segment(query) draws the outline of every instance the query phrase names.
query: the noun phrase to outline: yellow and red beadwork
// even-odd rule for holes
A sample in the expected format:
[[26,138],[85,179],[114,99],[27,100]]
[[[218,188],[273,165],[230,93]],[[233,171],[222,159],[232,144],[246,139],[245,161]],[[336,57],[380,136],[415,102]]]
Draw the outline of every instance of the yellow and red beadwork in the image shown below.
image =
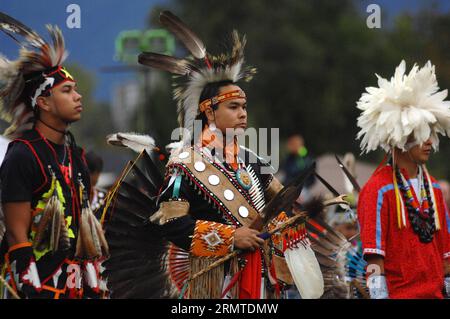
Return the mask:
[[208,221],[198,220],[196,223],[192,240],[190,251],[194,256],[213,257],[222,256],[232,251],[233,245],[233,239],[235,230],[235,226]]
[[[287,229],[284,230],[276,233],[271,236],[273,247],[279,251],[282,252],[283,246],[283,241],[284,237],[287,233]],[[288,218],[285,212],[282,212],[279,214],[274,218],[273,218],[267,226],[267,231],[271,231],[281,224],[287,221],[289,219]]]

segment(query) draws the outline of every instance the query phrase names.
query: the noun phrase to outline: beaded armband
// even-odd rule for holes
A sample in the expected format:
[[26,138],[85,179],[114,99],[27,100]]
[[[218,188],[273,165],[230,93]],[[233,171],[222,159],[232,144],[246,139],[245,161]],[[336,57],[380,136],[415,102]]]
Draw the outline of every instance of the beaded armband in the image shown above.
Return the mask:
[[235,226],[201,220],[197,220],[196,223],[192,240],[190,251],[194,256],[215,257],[226,255],[233,250]]

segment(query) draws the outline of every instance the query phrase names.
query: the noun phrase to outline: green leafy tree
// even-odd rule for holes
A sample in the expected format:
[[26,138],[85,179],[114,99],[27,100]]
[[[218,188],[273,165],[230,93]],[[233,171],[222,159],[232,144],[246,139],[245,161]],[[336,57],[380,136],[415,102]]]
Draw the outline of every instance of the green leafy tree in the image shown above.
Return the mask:
[[[274,2],[255,0],[232,0],[220,2],[211,0],[174,0],[169,7],[163,8],[172,10],[194,29],[204,41],[210,53],[219,53],[226,49],[227,37],[234,28],[247,35],[246,60],[258,68],[258,73],[251,83],[243,85],[249,99],[249,124],[256,127],[279,127],[282,140],[291,132],[301,132],[305,137],[308,146],[313,153],[335,152],[340,153],[351,151],[359,155],[359,141],[354,141],[357,133],[356,120],[360,113],[356,106],[356,102],[367,87],[377,85],[376,73],[384,77],[391,77],[395,68],[403,58],[410,68],[415,61],[422,65],[429,59],[435,64],[441,87],[449,87],[450,65],[448,54],[450,47],[450,15],[440,13],[432,3],[416,14],[402,14],[394,18],[391,23],[380,29],[369,29],[366,24],[367,14],[360,9],[358,2],[349,0],[337,1],[315,0],[281,0]],[[441,153],[432,159],[432,167],[443,177],[450,174],[448,165],[444,159],[450,155],[447,139],[441,147]],[[175,102],[161,102],[151,111],[153,116],[160,112],[174,119]],[[383,156],[382,151],[362,156],[365,160],[380,161]],[[157,14],[162,8],[158,7],[149,14],[150,24],[158,27]],[[182,56],[187,53],[180,48],[177,54]],[[161,136],[168,136],[161,132]]]

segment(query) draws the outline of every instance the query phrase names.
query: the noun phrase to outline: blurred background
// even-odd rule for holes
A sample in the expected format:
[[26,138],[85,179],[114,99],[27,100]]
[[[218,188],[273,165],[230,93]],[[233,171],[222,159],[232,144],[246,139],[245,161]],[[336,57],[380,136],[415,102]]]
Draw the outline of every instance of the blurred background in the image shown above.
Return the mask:
[[[63,29],[70,55],[66,65],[78,81],[79,90],[83,97],[85,109],[82,120],[71,126],[79,144],[100,155],[104,164],[99,186],[111,184],[128,161],[135,156],[131,152],[106,145],[105,138],[109,133],[133,131],[152,135],[160,146],[169,144],[171,131],[176,127],[176,106],[171,97],[171,78],[166,73],[142,68],[137,65],[137,54],[142,51],[162,52],[184,57],[186,53],[182,46],[170,35],[161,30],[158,20],[160,10],[170,10],[177,14],[201,36],[211,54],[223,51],[233,28],[247,35],[246,59],[249,64],[258,68],[258,73],[251,83],[243,85],[249,100],[249,126],[280,129],[280,156],[282,162],[289,154],[287,138],[296,132],[303,136],[303,149],[312,157],[319,159],[319,172],[342,191],[344,182],[333,155],[352,152],[356,158],[356,176],[362,185],[384,156],[381,151],[361,156],[356,135],[357,101],[366,87],[377,85],[376,73],[384,77],[390,77],[401,60],[405,58],[409,70],[415,62],[422,65],[429,59],[435,64],[440,89],[450,88],[450,1],[393,0],[373,1],[280,0],[276,1],[246,0],[209,1],[205,0],[136,0],[130,1],[108,0],[20,0],[1,0],[0,10],[23,22],[45,36],[45,23],[57,24]],[[432,157],[428,168],[439,179],[450,179],[450,144],[448,139],[441,139],[440,152]],[[0,33],[0,52],[12,60],[17,56],[18,48],[6,35]],[[368,28],[366,21],[371,14],[366,8],[373,3],[381,8],[381,28]],[[66,12],[69,4],[78,4],[80,11],[80,28],[69,28],[66,22],[73,12]],[[0,123],[1,131],[6,127],[6,123]]]

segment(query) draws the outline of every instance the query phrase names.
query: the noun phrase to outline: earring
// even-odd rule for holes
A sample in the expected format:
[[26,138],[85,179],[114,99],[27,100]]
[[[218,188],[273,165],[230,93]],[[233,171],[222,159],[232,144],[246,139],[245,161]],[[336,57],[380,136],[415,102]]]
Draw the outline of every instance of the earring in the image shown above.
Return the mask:
[[209,125],[209,129],[214,132],[215,130],[216,132],[217,128],[214,122],[211,122]]

